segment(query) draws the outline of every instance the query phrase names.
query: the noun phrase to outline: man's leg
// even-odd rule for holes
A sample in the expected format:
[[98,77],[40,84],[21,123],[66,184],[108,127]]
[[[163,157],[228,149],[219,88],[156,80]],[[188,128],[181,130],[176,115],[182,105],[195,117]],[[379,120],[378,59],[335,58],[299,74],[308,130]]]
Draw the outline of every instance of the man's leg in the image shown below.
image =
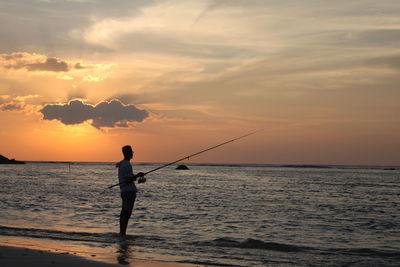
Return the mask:
[[136,194],[135,192],[123,192],[122,194],[121,192],[122,203],[122,207],[120,215],[120,235],[122,236],[126,236],[126,231],[129,219],[130,219],[134,205]]

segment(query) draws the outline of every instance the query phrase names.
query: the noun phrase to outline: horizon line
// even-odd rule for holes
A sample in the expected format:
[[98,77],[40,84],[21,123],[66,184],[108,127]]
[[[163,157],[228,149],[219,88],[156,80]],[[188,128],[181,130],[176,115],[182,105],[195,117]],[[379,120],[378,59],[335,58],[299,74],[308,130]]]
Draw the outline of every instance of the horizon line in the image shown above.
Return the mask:
[[[323,166],[330,167],[339,167],[343,166],[354,167],[400,167],[400,163],[399,165],[386,164],[388,165],[378,164],[334,164],[312,163],[237,163],[229,162],[221,163],[199,162],[192,162],[188,163],[176,162],[177,166],[180,163],[187,165],[191,164],[196,165],[202,164],[203,165],[249,165],[260,166],[264,165],[282,167],[298,166],[303,167],[325,167]],[[115,161],[74,161],[52,160],[18,160],[28,163],[63,163],[67,164],[74,163],[114,163],[119,162],[119,160]],[[164,164],[169,162],[154,162],[146,161],[148,162],[142,161],[133,161],[132,164]]]

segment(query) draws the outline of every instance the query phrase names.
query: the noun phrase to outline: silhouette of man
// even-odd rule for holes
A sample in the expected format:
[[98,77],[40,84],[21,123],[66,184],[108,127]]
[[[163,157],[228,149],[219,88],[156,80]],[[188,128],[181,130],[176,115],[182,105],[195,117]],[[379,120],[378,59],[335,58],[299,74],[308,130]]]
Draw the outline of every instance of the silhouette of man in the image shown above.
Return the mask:
[[124,159],[117,164],[118,170],[118,176],[120,185],[120,189],[122,201],[122,207],[120,215],[120,236],[124,238],[126,237],[126,231],[129,219],[130,219],[134,205],[136,197],[137,189],[134,182],[138,178],[138,183],[142,183],[146,182],[146,178],[144,177],[144,173],[140,172],[134,175],[130,161],[133,157],[133,151],[131,146],[127,145],[122,147],[122,151]]

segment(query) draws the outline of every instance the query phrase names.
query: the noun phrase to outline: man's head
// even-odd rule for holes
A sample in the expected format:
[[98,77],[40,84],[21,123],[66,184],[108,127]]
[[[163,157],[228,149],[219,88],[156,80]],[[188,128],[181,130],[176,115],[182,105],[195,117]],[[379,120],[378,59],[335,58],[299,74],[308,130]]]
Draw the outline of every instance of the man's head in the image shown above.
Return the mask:
[[124,146],[122,148],[122,152],[124,156],[125,159],[132,159],[134,151],[133,153],[133,151],[131,146],[129,145]]

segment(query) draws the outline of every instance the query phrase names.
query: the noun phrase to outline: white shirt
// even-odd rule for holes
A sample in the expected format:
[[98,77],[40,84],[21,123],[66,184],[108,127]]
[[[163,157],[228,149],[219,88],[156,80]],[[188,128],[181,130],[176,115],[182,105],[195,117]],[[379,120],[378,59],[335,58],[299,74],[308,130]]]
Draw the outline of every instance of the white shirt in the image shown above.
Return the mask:
[[130,191],[137,192],[137,189],[134,183],[135,182],[130,183],[126,183],[128,177],[133,177],[133,172],[131,163],[127,160],[123,160],[118,163],[117,162],[118,171],[118,175],[120,186],[120,193]]

